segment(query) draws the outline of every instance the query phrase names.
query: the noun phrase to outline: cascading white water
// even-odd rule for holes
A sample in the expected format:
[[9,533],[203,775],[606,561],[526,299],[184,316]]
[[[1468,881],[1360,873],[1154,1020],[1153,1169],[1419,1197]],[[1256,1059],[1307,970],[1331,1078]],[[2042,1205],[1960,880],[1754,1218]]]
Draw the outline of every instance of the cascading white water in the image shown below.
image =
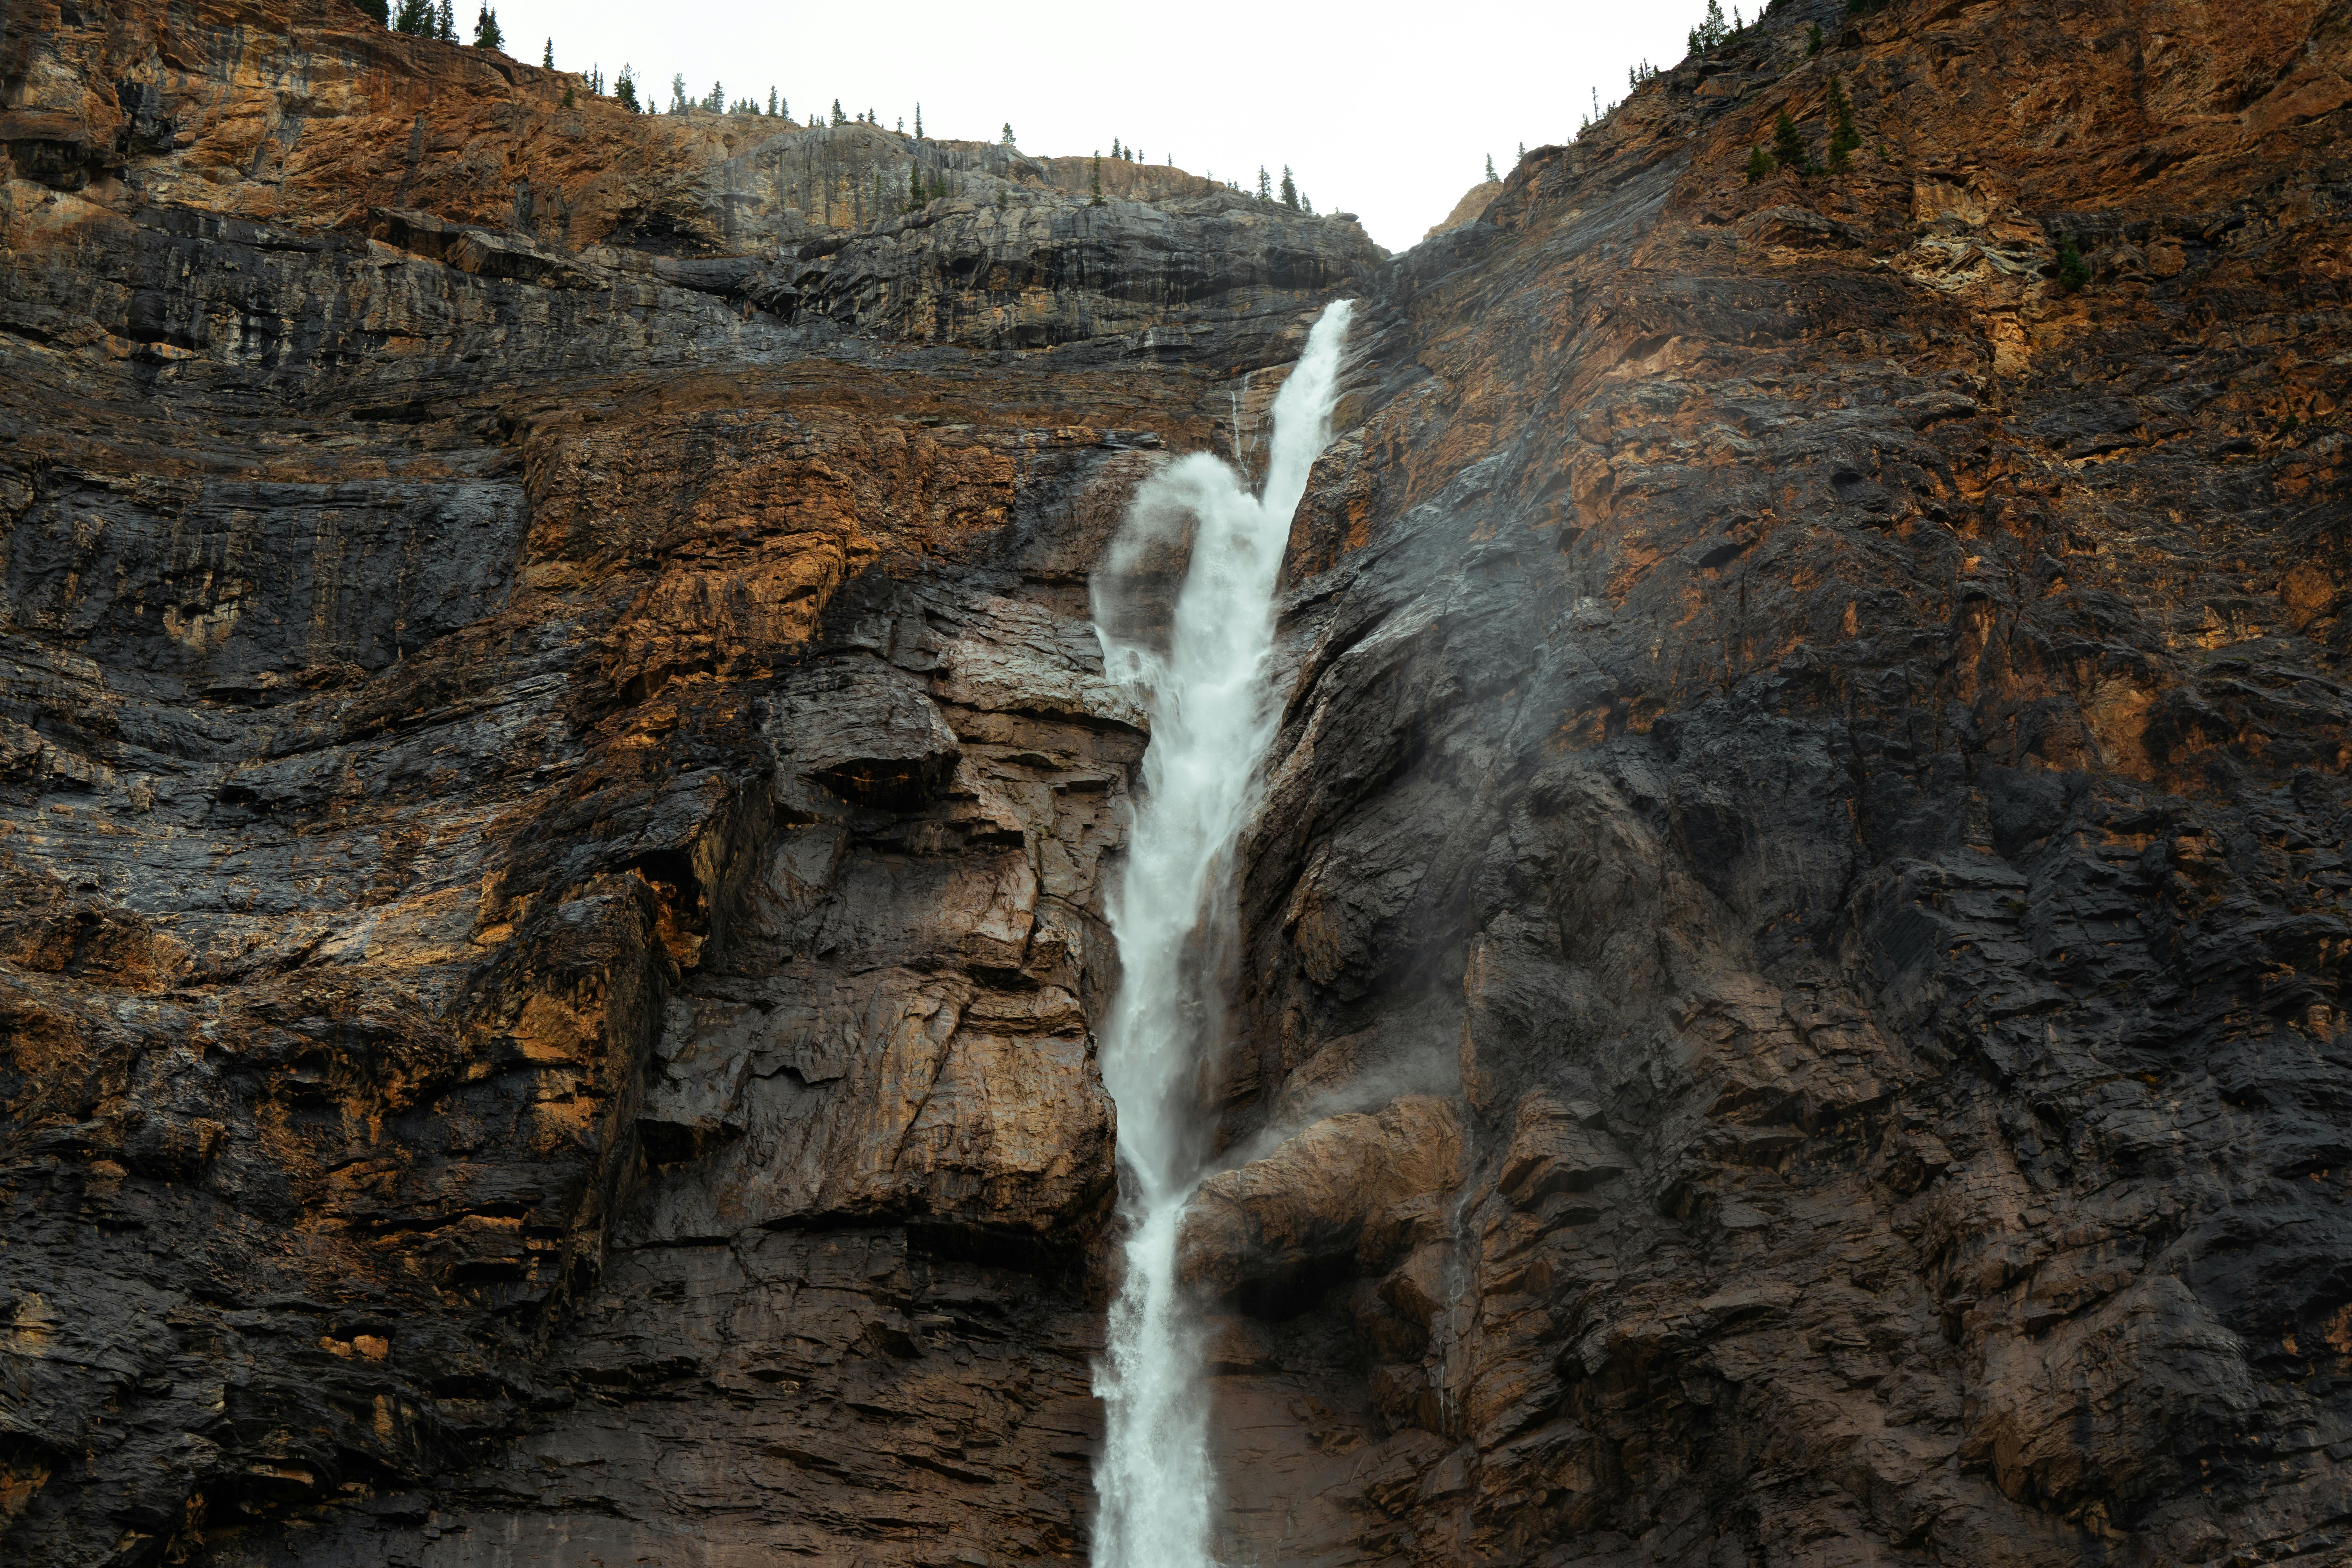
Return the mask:
[[[1226,960],[1235,922],[1230,857],[1254,804],[1257,769],[1278,718],[1265,686],[1274,592],[1294,511],[1328,432],[1350,300],[1326,309],[1273,405],[1271,458],[1263,498],[1252,496],[1234,470],[1205,453],[1184,458],[1145,482],[1096,590],[1096,622],[1108,672],[1142,700],[1152,721],[1124,877],[1108,904],[1124,976],[1100,1043],[1103,1079],[1118,1107],[1125,1268],[1095,1386],[1107,1405],[1106,1445],[1096,1472],[1098,1504],[1092,1559],[1098,1568],[1208,1568],[1213,1494],[1202,1328],[1184,1310],[1176,1280],[1178,1221],[1202,1174],[1207,1135],[1198,1089],[1201,1067],[1218,1041],[1225,1002]],[[1192,546],[1164,652],[1129,637],[1106,600],[1106,585],[1190,524]]]

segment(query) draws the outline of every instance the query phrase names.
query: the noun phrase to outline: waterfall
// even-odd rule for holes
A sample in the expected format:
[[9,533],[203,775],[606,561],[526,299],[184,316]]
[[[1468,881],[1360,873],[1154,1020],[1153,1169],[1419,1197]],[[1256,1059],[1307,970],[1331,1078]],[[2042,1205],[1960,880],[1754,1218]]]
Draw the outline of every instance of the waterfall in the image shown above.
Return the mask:
[[[1220,1039],[1236,917],[1231,855],[1255,803],[1257,768],[1278,721],[1265,681],[1276,586],[1291,522],[1314,460],[1327,443],[1350,300],[1328,306],[1274,404],[1271,458],[1264,498],[1253,497],[1234,470],[1208,454],[1189,455],[1142,485],[1094,588],[1094,615],[1108,672],[1142,700],[1152,721],[1124,877],[1107,905],[1124,975],[1100,1042],[1103,1079],[1117,1106],[1124,1271],[1095,1379],[1107,1415],[1105,1449],[1095,1472],[1098,1502],[1092,1561],[1100,1568],[1205,1568],[1211,1562],[1212,1473],[1202,1324],[1186,1310],[1176,1277],[1178,1225],[1209,1152],[1199,1075]],[[1117,600],[1125,584],[1156,555],[1164,560],[1189,528],[1192,550],[1164,643],[1134,634]]]

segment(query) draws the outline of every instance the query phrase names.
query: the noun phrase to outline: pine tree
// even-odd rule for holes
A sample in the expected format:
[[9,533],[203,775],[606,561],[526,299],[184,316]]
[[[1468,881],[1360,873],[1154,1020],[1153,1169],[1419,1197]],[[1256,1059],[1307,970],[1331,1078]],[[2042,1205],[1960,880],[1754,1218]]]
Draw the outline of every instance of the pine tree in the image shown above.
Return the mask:
[[1090,205],[1097,206],[1106,205],[1102,191],[1100,176],[1101,153],[1097,150],[1093,158]]
[[1863,146],[1863,141],[1854,126],[1851,103],[1836,77],[1832,74],[1828,80],[1828,100],[1832,122],[1832,132],[1828,145],[1830,169],[1843,173],[1847,167],[1849,153]]
[[1710,50],[1719,46],[1728,37],[1728,28],[1724,17],[1719,0],[1707,0],[1706,15],[1699,29],[1706,47]]
[[1266,169],[1262,164],[1257,176],[1257,198],[1263,202],[1271,202],[1273,195],[1271,180]]
[[1752,146],[1746,168],[1747,181],[1751,185],[1759,183],[1772,172],[1773,163],[1761,146]]
[[387,0],[354,0],[357,9],[381,26],[389,26],[391,14]]
[[1283,205],[1294,210],[1297,209],[1299,203],[1297,189],[1290,167],[1285,165],[1279,186],[1280,197]]
[[924,192],[919,164],[909,163],[907,210],[913,211],[924,205]]
[[1485,183],[1498,183],[1499,177],[1496,172],[1491,154],[1486,156],[1485,172]]
[[1823,46],[1823,37],[1820,26],[1816,23],[1808,25],[1806,58],[1811,58],[1818,55]]
[[480,7],[475,26],[474,47],[500,51],[503,44],[502,35],[495,13],[485,4]]
[[915,118],[915,135],[918,140],[924,139],[924,133],[920,104],[919,100],[916,106]]
[[847,124],[849,121],[841,105],[840,100],[836,98],[834,101],[831,113],[831,124],[836,127]]
[[721,84],[715,81],[713,87],[702,100],[702,106],[712,112],[722,112],[725,107],[725,101]]
[[777,89],[772,84],[766,100],[766,116],[772,118],[778,117],[782,111]]
[[1002,144],[1007,147],[1013,147],[1015,143],[1013,129],[1008,121],[1003,124],[1002,137]]
[[2056,278],[2062,289],[2070,294],[2080,289],[2091,280],[2092,274],[2073,238],[2062,239],[2056,257]]
[[431,0],[400,0],[399,8],[391,25],[394,31],[411,37],[432,37],[436,29]]
[[542,68],[553,69],[551,36],[547,38],[543,51]]
[[436,36],[442,41],[454,44],[459,42],[455,16],[453,0],[440,0],[436,17]]
[[642,112],[632,67],[625,62],[617,76],[614,89],[617,101],[631,114]]
[[1805,143],[1787,111],[1784,108],[1777,116],[1772,150],[1774,158],[1781,167],[1794,170],[1801,178],[1812,173],[1810,157]]
[[688,111],[688,104],[682,73],[674,74],[670,104],[668,112],[674,115],[681,115]]

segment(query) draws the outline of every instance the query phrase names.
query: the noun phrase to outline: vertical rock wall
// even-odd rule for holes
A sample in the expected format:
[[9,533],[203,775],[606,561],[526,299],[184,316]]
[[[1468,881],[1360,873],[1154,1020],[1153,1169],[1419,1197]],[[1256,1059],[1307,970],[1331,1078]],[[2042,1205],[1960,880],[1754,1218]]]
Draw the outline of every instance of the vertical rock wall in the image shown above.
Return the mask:
[[[1225,444],[1226,379],[1291,356],[1321,300],[1377,256],[1351,226],[1247,213],[1181,181],[1096,208],[1007,150],[921,146],[966,193],[905,214],[901,138],[696,116],[634,119],[502,58],[388,37],[337,6],[240,14],[125,6],[9,17],[0,479],[0,1104],[6,1105],[0,1508],[10,1559],[60,1563],[725,1560],[782,1552],[885,1561],[1078,1552],[1088,1503],[1090,1258],[1109,1197],[1112,1127],[1086,1022],[1116,974],[1098,918],[1139,720],[1105,684],[1084,609],[1084,574],[1136,482],[1168,453]],[[887,174],[891,210],[793,216],[790,180],[827,173],[861,188]],[[1040,353],[973,353],[1008,332]]]
[[[2347,37],[2340,10],[1900,5],[1869,16],[1785,5],[1741,38],[1645,86],[1591,136],[1530,154],[1477,220],[1391,263],[1363,315],[1353,403],[1295,531],[1286,735],[1247,864],[1248,997],[1224,1079],[1234,1159],[1192,1221],[1195,1275],[1225,1297],[1233,1560],[1644,1563],[2336,1561],[2347,1422],[2345,937],[2344,439],[2340,430]],[[1744,175],[1784,108],[1826,162],[1832,75],[1853,103],[1860,143],[1841,171]]]
[[[1805,0],[1647,85],[1577,145],[1534,152],[1474,219],[1385,264],[1350,224],[1271,212],[1173,173],[1056,160],[732,116],[629,117],[503,58],[385,36],[339,6],[31,8],[0,25],[0,1537],[10,1558],[58,1564],[1061,1560],[1084,1556],[1112,1135],[1087,1028],[1118,976],[1099,910],[1143,731],[1096,658],[1083,582],[1136,483],[1171,451],[1234,456],[1324,299],[1360,296],[1345,399],[1295,530],[1280,659],[1286,721],[1240,890],[1250,948],[1218,1094],[1226,1150],[1184,1241],[1214,1332],[1229,1563],[2328,1563],[2346,1431],[2342,605],[2345,25],[2339,8],[1897,4],[1861,17]],[[1744,177],[1783,108],[1824,161],[1834,73],[1861,135],[1843,169]],[[910,163],[950,194],[899,211]]]

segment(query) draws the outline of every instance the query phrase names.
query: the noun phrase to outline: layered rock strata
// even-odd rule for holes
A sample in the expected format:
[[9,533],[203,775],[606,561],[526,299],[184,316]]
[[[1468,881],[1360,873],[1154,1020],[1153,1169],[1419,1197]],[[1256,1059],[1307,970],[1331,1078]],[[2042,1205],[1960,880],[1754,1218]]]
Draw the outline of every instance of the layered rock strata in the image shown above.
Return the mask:
[[[1290,1462],[1326,1492],[1234,1521],[1235,1559],[1362,1555],[1431,1563],[2335,1562],[2348,1428],[2345,971],[2344,434],[2346,28],[2324,7],[2260,5],[2213,29],[2182,11],[1916,5],[1861,18],[1788,5],[1711,58],[1664,74],[1576,145],[1532,153],[1477,221],[1392,262],[1363,313],[1355,406],[1294,531],[1287,722],[1246,865],[1246,1005],[1223,1085],[1242,1194],[1276,1184],[1318,1209],[1267,1229],[1282,1246],[1213,1246],[1223,1210],[1198,1216],[1203,1275],[1257,1313],[1223,1388],[1236,1476]],[[1399,1091],[1460,1095],[1466,1184],[1435,1184],[1411,1222],[1374,1183],[1331,1193],[1283,1173]],[[1744,174],[1784,108],[1825,160],[1832,77],[1853,101],[1862,143],[1843,173]],[[1432,1145],[1399,1132],[1388,1169],[1402,1176]]]
[[[1228,1563],[2327,1563],[2347,1503],[2346,1050],[2343,342],[2347,33],[2336,9],[2281,0],[2233,12],[1902,1],[1867,16],[1801,2],[1650,83],[1577,144],[1533,152],[1474,219],[1385,264],[1350,224],[1272,211],[1171,171],[1068,160],[736,116],[627,117],[555,73],[374,30],[341,5],[36,7],[4,23],[0,654],[1,1528],[10,1559],[66,1564],[1075,1560],[1085,1555],[1113,1121],[1090,1047],[1117,962],[1100,919],[1142,720],[1101,674],[1084,585],[1134,486],[1171,451],[1255,456],[1250,426],[1324,299],[1359,296],[1346,398],[1294,531],[1279,674],[1286,723],[1244,858],[1243,994],[1214,1089],[1225,1149],[1183,1243],[1213,1334]],[[1830,78],[1853,100],[1862,144],[1837,172],[1744,176],[1785,108],[1825,162]]]
[[[928,1562],[942,1552],[1072,1554],[1087,1517],[1089,1258],[1109,1196],[1111,1123],[1086,1023],[1110,978],[1097,892],[1141,733],[1085,626],[1084,574],[1158,455],[1223,443],[1228,378],[1290,358],[1316,306],[1378,255],[1349,225],[1270,216],[1190,186],[1094,206],[1008,150],[924,147],[983,188],[879,222],[857,202],[793,204],[835,157],[841,189],[906,177],[908,143],[876,130],[627,116],[502,58],[373,33],[341,6],[264,15],[127,8],[11,17],[6,209],[5,839],[7,1398],[0,1447],[9,1556],[56,1563],[671,1556],[752,1550]],[[994,339],[1070,347],[1013,358],[967,352]]]

